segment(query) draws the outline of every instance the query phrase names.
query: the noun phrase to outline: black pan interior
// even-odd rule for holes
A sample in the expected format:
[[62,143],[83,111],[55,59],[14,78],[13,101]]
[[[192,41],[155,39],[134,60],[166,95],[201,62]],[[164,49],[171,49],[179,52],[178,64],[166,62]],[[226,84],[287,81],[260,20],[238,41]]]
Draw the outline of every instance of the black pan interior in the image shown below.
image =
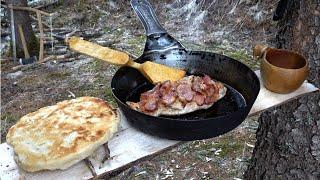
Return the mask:
[[[225,84],[228,90],[226,96],[213,105],[212,107],[206,110],[201,110],[181,116],[170,116],[165,118],[184,120],[192,120],[210,118],[226,115],[240,110],[252,105],[259,90],[259,83],[257,79],[251,75],[252,71],[248,67],[233,59],[219,54],[196,51],[175,50],[167,53],[158,53],[146,54],[136,61],[141,63],[147,60],[151,59],[158,63],[180,68],[187,70],[187,74],[200,75],[207,74],[212,78],[222,82]],[[148,82],[137,70],[127,67],[122,67],[116,74],[114,78],[117,82],[113,81],[112,84],[114,95],[124,104],[128,101],[136,102],[139,101],[140,94],[148,90],[152,89],[153,85]]]
[[[223,98],[217,102],[211,107],[209,109],[201,110],[183,115],[177,116],[160,116],[162,117],[175,119],[186,120],[190,120],[203,119],[209,117],[213,117],[222,116],[232,112],[234,112],[246,107],[246,102],[242,95],[235,89],[230,86],[226,84],[225,85],[228,89],[224,98]],[[132,92],[131,92],[126,96],[124,101],[138,102],[140,97],[140,94],[149,90],[153,88],[155,86],[148,82],[147,82],[143,84],[134,88]]]
[[207,74],[212,78],[224,83],[228,88],[228,94],[207,110],[201,110],[181,116],[174,116],[168,117],[162,116],[158,117],[150,116],[132,109],[125,103],[129,100],[138,101],[141,93],[150,89],[153,87],[144,77],[140,72],[135,69],[128,67],[123,67],[118,70],[114,76],[111,83],[112,91],[119,106],[128,121],[136,128],[146,133],[165,138],[177,140],[191,140],[211,138],[225,133],[230,131],[242,123],[249,112],[259,92],[260,88],[259,80],[252,70],[238,61],[228,57],[210,52],[190,51],[186,51],[182,48],[169,51],[146,53],[136,61],[141,62],[148,60],[152,60],[158,63],[164,64],[169,66],[181,68],[186,70],[188,74],[200,75]]
[[112,79],[111,86],[113,94],[121,110],[127,119],[133,126],[146,133],[166,138],[178,140],[192,140],[210,138],[223,134],[230,131],[242,123],[245,118],[248,114],[259,92],[260,88],[259,80],[253,71],[243,64],[231,58],[214,53],[197,51],[186,51],[181,44],[167,33],[158,21],[150,3],[146,0],[132,0],[131,4],[145,28],[147,36],[147,39],[143,55],[136,61],[141,63],[147,60],[173,67],[177,67],[186,70],[188,74],[199,75],[207,74],[212,78],[224,83],[228,87],[228,91],[227,95],[208,110],[196,111],[192,113],[181,116],[169,117],[158,117],[150,116],[132,109],[126,105],[126,100],[138,101],[141,93],[152,88],[152,85],[148,84],[146,79],[136,70],[128,67],[123,67],[118,70]]

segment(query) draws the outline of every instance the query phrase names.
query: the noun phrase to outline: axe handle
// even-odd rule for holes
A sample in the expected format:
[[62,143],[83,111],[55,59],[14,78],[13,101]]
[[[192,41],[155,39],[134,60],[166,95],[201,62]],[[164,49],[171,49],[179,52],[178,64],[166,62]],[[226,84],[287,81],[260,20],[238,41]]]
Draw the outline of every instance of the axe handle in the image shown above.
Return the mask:
[[[12,8],[10,8],[11,21],[11,25],[12,41],[13,55],[13,59],[15,63],[16,61],[17,56],[16,53],[16,39],[15,32],[14,17],[14,13]],[[11,6],[13,5],[11,4],[10,4]]]
[[38,11],[36,12],[38,23],[40,34],[40,46],[39,57],[39,61],[42,62],[44,58],[44,35],[42,23],[40,11]]
[[23,30],[21,25],[18,25],[19,32],[21,40],[22,43],[25,56],[26,59],[29,59],[30,57],[30,55],[28,51],[26,41],[24,35]]

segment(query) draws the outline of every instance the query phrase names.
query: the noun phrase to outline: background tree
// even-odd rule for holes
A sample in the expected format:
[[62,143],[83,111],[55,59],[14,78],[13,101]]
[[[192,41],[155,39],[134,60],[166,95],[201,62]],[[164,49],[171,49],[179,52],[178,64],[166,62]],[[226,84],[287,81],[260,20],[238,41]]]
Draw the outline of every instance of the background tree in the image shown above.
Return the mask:
[[[24,58],[23,46],[22,45],[21,39],[19,34],[18,25],[21,25],[23,30],[27,45],[30,56],[37,55],[38,57],[39,44],[31,25],[31,20],[28,11],[14,10],[14,19],[15,33],[16,41],[17,53],[17,57],[22,57]],[[27,1],[28,0],[6,0],[6,5],[11,4],[14,6],[21,6],[26,7],[28,6]],[[10,13],[7,14],[9,14],[8,18],[10,18]],[[10,19],[7,21],[10,22]]]
[[[290,102],[262,113],[259,119],[259,127],[257,133],[257,142],[253,154],[252,161],[244,175],[245,179],[320,179],[320,91],[314,93],[305,95]],[[310,72],[308,80],[319,88],[320,85],[320,2],[315,0],[294,0],[286,2],[286,12],[283,17],[278,23],[278,33],[275,42],[271,42],[275,47],[289,49],[296,51],[304,55],[309,61]]]

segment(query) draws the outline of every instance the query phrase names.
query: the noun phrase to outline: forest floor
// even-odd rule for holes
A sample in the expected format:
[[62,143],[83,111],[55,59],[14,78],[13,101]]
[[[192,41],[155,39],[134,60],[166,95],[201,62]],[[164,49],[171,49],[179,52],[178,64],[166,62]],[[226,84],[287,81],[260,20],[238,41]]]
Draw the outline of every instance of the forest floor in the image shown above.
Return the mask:
[[[247,0],[231,0],[218,2],[214,1],[210,2],[203,1],[197,2],[192,0],[178,1],[171,1],[167,0],[160,3],[153,3],[161,23],[169,33],[183,44],[187,49],[208,51],[227,55],[244,63],[256,71],[259,67],[259,62],[252,59],[252,46],[259,43],[266,44],[275,37],[273,30],[272,13],[275,1],[258,2]],[[36,63],[13,69],[18,64],[5,60],[1,60],[1,141],[4,142],[7,130],[22,116],[45,106],[52,105],[60,101],[82,96],[93,96],[101,98],[116,106],[110,87],[110,80],[118,68],[100,61],[76,53],[72,58],[61,60],[53,59],[44,63]],[[113,177],[115,179],[182,179],[186,177],[190,179],[241,179],[251,155],[255,142],[255,133],[258,125],[257,116],[248,117],[239,127],[220,137],[205,140],[186,142],[170,150],[151,159],[137,164]],[[136,57],[142,54],[145,40],[144,30],[134,13],[128,1],[102,1],[96,0],[90,3],[83,1],[76,1],[68,0],[42,10],[49,12],[56,12],[52,23],[54,29],[62,28],[70,31],[77,30],[76,36],[87,36],[87,40],[127,52]],[[52,48],[49,44],[46,48],[46,56],[60,52],[70,52],[63,43],[55,40]],[[9,38],[1,36],[4,43],[1,47],[1,56],[5,59],[9,51]],[[4,26],[2,32],[10,28]],[[46,33],[47,37],[51,37],[50,33]],[[50,24],[48,18],[46,23]]]

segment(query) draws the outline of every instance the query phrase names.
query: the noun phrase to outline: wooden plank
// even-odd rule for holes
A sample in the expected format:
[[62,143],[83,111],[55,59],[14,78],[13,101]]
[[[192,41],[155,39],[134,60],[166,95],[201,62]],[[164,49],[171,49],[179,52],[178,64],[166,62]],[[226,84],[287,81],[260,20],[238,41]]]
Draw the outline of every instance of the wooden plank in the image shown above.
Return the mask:
[[[160,153],[182,142],[163,139],[145,134],[135,129],[129,125],[122,114],[121,117],[121,128],[109,142],[110,154],[112,158],[102,163],[102,161],[105,151],[103,147],[100,147],[89,159],[98,175],[108,174],[109,173],[130,165],[138,161]],[[28,173],[18,168],[18,167],[13,159],[14,154],[12,148],[5,143],[0,145],[0,179],[16,179],[20,178],[31,179],[82,179],[92,178],[92,175],[89,169],[83,161],[80,162],[68,169],[63,171],[59,170],[55,171],[44,171],[36,173]],[[283,95],[270,92],[263,87],[261,82],[261,89],[258,97],[249,114],[250,115],[257,113],[271,107],[278,105],[291,99],[306,93],[307,93],[319,90],[310,83],[305,82],[299,89],[292,93]],[[256,74],[260,77],[259,70]]]
[[28,7],[16,6],[12,6],[12,4],[7,5],[9,6],[3,5],[1,3],[1,7],[8,8],[15,10],[22,10],[26,11],[39,12],[39,13],[47,16],[51,16],[52,15],[48,13],[34,8]]
[[[162,150],[162,151],[179,143],[178,141],[163,139],[145,134],[133,128],[128,124],[123,115],[121,115],[121,120],[120,129],[108,143],[111,159],[106,161],[102,164],[102,160],[105,154],[105,150],[102,146],[91,156],[88,158],[94,167],[97,174],[101,175],[109,171],[113,171],[135,161],[158,152]],[[46,171],[35,173],[28,173],[19,168],[13,159],[13,149],[8,144],[4,143],[0,145],[0,153],[5,155],[0,157],[0,179],[18,179],[22,177],[26,179],[64,179],[68,180],[73,179],[87,179],[93,177],[89,169],[83,161],[66,170]]]
[[39,62],[42,62],[44,58],[44,35],[42,21],[41,15],[39,11],[36,12],[38,23],[40,34],[40,43],[39,58]]
[[85,164],[84,161],[82,161],[67,169],[67,170],[45,171],[38,172],[34,173],[28,173],[18,167],[14,160],[14,153],[12,147],[5,143],[4,143],[0,145],[0,155],[1,153],[0,162],[0,179],[2,180],[29,179],[37,179],[41,180],[46,179],[54,180],[59,179],[63,179],[76,180],[84,178],[86,179],[92,177],[91,173],[89,169]]
[[105,151],[101,146],[98,150],[93,156],[89,158],[93,165],[95,169],[97,174],[100,175],[110,171],[114,171],[121,167],[134,162],[140,159],[171,147],[176,145],[180,141],[175,141],[161,138],[145,134],[130,126],[125,119],[125,118],[122,114],[121,125],[122,132],[121,130],[109,143],[108,142],[109,146],[111,159],[101,164]]
[[318,88],[311,84],[306,81],[295,91],[291,93],[287,94],[282,94],[274,93],[266,89],[263,85],[261,79],[260,71],[255,71],[255,72],[259,78],[260,82],[260,91],[258,96],[249,114],[250,115],[252,115],[267,109],[284,103],[294,98],[310,92],[313,92],[319,90]]

